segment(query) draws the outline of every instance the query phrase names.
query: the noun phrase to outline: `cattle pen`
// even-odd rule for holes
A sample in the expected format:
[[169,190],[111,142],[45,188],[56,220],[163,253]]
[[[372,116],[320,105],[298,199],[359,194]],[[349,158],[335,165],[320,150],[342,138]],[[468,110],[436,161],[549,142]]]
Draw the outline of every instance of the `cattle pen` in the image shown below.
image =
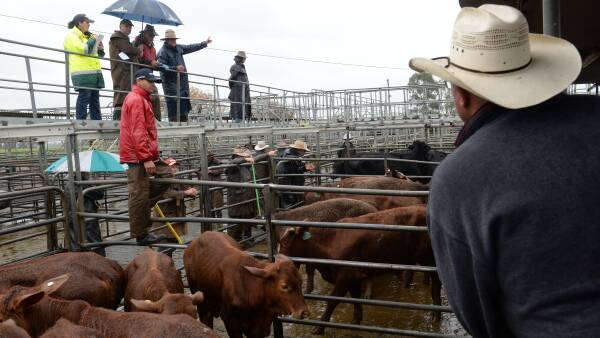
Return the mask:
[[[424,232],[427,228],[415,226],[279,220],[273,216],[280,210],[277,204],[281,192],[301,194],[309,192],[397,196],[427,196],[427,192],[337,188],[320,186],[350,175],[332,173],[333,163],[341,161],[365,160],[360,158],[336,157],[337,152],[343,148],[342,136],[351,134],[357,152],[381,152],[384,156],[367,159],[387,165],[392,162],[420,163],[435,166],[438,162],[391,158],[388,153],[406,147],[416,140],[424,141],[434,149],[450,152],[460,124],[451,107],[447,87],[442,85],[395,86],[302,92],[254,84],[243,84],[251,86],[252,120],[239,125],[231,123],[227,116],[229,103],[223,94],[228,87],[225,79],[190,73],[191,83],[209,95],[191,98],[194,107],[188,123],[158,121],[159,141],[163,157],[175,157],[182,165],[174,179],[155,179],[159,182],[199,187],[199,197],[186,199],[187,214],[181,217],[151,218],[155,222],[186,222],[192,227],[183,244],[159,244],[152,246],[160,250],[173,249],[177,267],[182,272],[181,252],[197,233],[210,230],[225,231],[235,224],[256,225],[251,238],[243,240],[249,254],[272,262],[277,252],[276,228],[284,226],[378,230],[398,232]],[[0,113],[0,141],[3,145],[0,182],[0,264],[8,264],[64,251],[107,247],[107,256],[127,265],[139,249],[128,234],[127,179],[123,173],[97,173],[89,180],[82,180],[79,156],[67,156],[68,173],[52,174],[45,171],[49,164],[61,157],[85,150],[118,151],[119,123],[110,119],[112,90],[101,90],[103,121],[79,121],[73,119],[72,95],[76,95],[69,82],[67,52],[0,38],[4,45],[32,48],[34,52],[27,54],[0,51],[1,56],[13,62],[24,62],[26,80],[2,78],[0,90],[26,94],[29,108],[7,110]],[[415,290],[402,290],[385,299],[370,299],[329,296],[321,289],[303,296],[313,304],[323,304],[328,301],[363,305],[386,312],[401,311],[419,314],[410,318],[417,323],[406,323],[394,316],[383,326],[367,314],[362,324],[351,324],[334,316],[334,321],[280,317],[275,320],[272,333],[274,337],[310,336],[298,327],[327,326],[326,336],[346,337],[354,329],[362,336],[463,337],[465,333],[447,305],[433,305],[427,302],[404,301],[403,296]],[[208,166],[208,152],[220,159],[227,159],[233,146],[240,144],[254,144],[261,139],[273,146],[280,142],[291,143],[295,139],[304,139],[309,145],[312,153],[301,161],[315,162],[316,172],[305,175],[307,186],[292,186],[277,184],[276,166],[283,158],[275,157],[265,163],[270,169],[270,176],[253,182],[237,183],[210,179],[208,170],[225,169],[233,165],[227,164]],[[396,275],[402,271],[435,272],[435,267],[386,263],[291,257],[297,263],[389,270]],[[227,203],[227,190],[231,187],[261,190],[260,203],[261,217],[250,219],[230,218],[228,210],[242,204],[257,203],[254,199],[233,204]],[[86,220],[94,218],[101,222],[102,242],[91,243],[86,241],[83,228]],[[84,212],[83,196],[95,190],[106,191],[97,213]],[[50,80],[33,80],[35,64],[54,69]],[[64,107],[41,107],[45,95],[65,97]],[[77,248],[64,240],[70,224],[78,235]],[[430,312],[444,313],[441,324],[430,324]],[[224,196],[222,205],[214,205],[215,192]]]

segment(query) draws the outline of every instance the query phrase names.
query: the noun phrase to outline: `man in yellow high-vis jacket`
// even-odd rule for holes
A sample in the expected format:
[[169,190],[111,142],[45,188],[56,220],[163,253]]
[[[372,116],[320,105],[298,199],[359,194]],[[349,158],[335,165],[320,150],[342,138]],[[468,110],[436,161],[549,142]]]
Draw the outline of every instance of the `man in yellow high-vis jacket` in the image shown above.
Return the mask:
[[[89,32],[90,23],[95,22],[88,18],[85,14],[77,14],[67,26],[71,29],[64,40],[64,50],[78,54],[69,54],[69,70],[75,90],[79,92],[76,104],[76,119],[86,119],[89,105],[90,117],[94,120],[101,120],[101,115],[98,89],[104,88],[104,80],[101,72],[101,68],[98,56],[103,57],[105,54],[103,48],[102,41],[98,43],[97,50],[94,50],[98,36]],[[85,54],[90,56],[79,55],[79,54]]]

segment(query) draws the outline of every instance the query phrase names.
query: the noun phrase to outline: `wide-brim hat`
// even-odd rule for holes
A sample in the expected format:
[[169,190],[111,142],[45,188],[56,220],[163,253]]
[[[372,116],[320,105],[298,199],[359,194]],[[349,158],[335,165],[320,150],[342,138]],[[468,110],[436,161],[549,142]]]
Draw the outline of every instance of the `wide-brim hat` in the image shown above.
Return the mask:
[[279,141],[276,146],[276,148],[280,149],[285,148],[289,147],[288,146],[286,142],[284,141]]
[[164,38],[159,39],[161,40],[172,39],[180,39],[176,37],[176,35],[175,31],[171,29],[167,29],[165,32],[165,34]]
[[479,97],[503,107],[515,109],[536,105],[558,94],[568,87],[577,77],[581,70],[581,58],[575,46],[563,39],[544,35],[529,33],[527,21],[521,12],[513,7],[487,4],[476,8],[466,7],[461,10],[455,22],[450,55],[445,57],[431,59],[423,58],[412,58],[408,64],[414,71],[430,73],[466,90]]
[[153,25],[147,24],[145,27],[140,33],[150,33],[154,35],[152,36],[157,36],[159,35],[156,31]]
[[238,57],[246,59],[247,57],[245,52],[243,51],[238,51],[236,55]]
[[258,141],[254,148],[256,150],[262,150],[270,147],[270,145],[266,144],[266,142],[262,140],[260,141]]
[[299,149],[307,151],[309,151],[305,142],[301,140],[295,140],[295,142],[289,146],[290,148]]

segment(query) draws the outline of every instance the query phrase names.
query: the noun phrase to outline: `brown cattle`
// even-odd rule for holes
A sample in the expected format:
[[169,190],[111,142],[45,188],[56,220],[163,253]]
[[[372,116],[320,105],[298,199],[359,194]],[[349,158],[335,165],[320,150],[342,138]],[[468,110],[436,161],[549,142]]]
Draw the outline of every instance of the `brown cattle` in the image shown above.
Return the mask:
[[307,315],[307,308],[301,290],[302,280],[297,268],[287,257],[280,256],[272,263],[262,262],[245,253],[237,242],[224,233],[207,231],[192,241],[184,253],[184,264],[190,288],[194,292],[202,289],[205,299],[198,307],[199,319],[212,328],[213,317],[221,317],[231,338],[241,338],[244,333],[249,338],[265,337],[269,335],[271,323],[276,316],[290,314],[299,319]]
[[[292,227],[287,229],[280,241],[280,253],[292,256],[314,258],[383,263],[398,264],[418,264],[430,266],[435,265],[429,237],[427,232],[375,230],[360,230],[321,228]],[[331,296],[344,297],[348,291],[355,298],[360,298],[361,282],[367,278],[390,272],[382,269],[373,269],[327,265],[316,265],[323,278],[334,285]],[[342,219],[337,222],[343,223],[359,223],[425,226],[425,205],[415,205],[408,207],[396,208],[351,218]],[[440,284],[436,274],[432,286],[432,296],[434,304],[440,304]],[[328,321],[338,302],[328,302],[326,309],[320,320]],[[354,307],[353,323],[358,324],[362,319],[362,307],[357,303]],[[323,333],[323,328],[315,328],[314,333]]]
[[[306,192],[304,196],[304,204],[309,205],[319,201],[323,201],[335,198],[347,198],[360,200],[371,204],[379,210],[384,210],[392,208],[408,206],[418,204],[426,203],[427,197],[394,196],[378,195],[363,195],[339,193],[313,192]],[[324,187],[346,188],[367,189],[398,190],[413,191],[425,191],[429,189],[426,185],[406,179],[381,176],[358,176],[344,179],[340,181],[324,185]]]
[[25,330],[20,327],[16,325],[15,320],[10,319],[1,323],[0,324],[0,338],[30,338],[30,336]]
[[125,271],[127,282],[124,300],[125,311],[141,311],[168,314],[185,314],[197,319],[196,305],[202,301],[203,297],[202,292],[197,292],[193,295],[184,295],[184,287],[180,273],[176,268],[171,257],[150,249],[146,249],[129,263]]
[[115,309],[119,306],[125,287],[125,281],[123,269],[117,262],[91,252],[68,252],[35,259],[29,261],[17,263],[0,267],[0,294],[15,285],[28,286],[35,286],[45,280],[67,273],[77,277],[67,281],[65,285],[55,293],[54,297],[71,300],[79,299],[84,300],[95,306]]
[[218,338],[219,336],[200,322],[185,314],[167,315],[143,312],[120,312],[92,306],[87,302],[80,300],[65,300],[53,298],[46,295],[59,289],[68,279],[68,274],[45,281],[37,286],[31,287],[15,286],[11,288],[4,294],[0,296],[0,320],[12,319],[32,336],[37,337],[55,324],[60,318],[64,318],[77,325],[98,330],[105,338],[119,338],[123,337],[134,338],[159,337]]
[[105,338],[100,331],[94,329],[76,325],[69,321],[63,318],[62,318],[57,321],[55,325],[45,332],[40,338]]
[[[346,198],[336,198],[323,201],[291,210],[278,213],[274,215],[274,219],[282,220],[335,222],[342,218],[351,217],[372,213],[377,211],[378,209],[369,203],[354,199]],[[306,293],[311,293],[314,288],[314,267],[309,264],[306,265],[307,279]],[[277,238],[281,237],[287,227],[277,226],[275,229]]]

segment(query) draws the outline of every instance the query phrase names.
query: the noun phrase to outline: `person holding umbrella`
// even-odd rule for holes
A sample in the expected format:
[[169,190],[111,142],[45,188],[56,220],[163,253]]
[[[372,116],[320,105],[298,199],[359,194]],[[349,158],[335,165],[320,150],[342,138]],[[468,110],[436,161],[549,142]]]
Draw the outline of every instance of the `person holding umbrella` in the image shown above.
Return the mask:
[[109,53],[110,57],[111,73],[113,84],[114,95],[113,102],[113,120],[120,120],[121,113],[121,109],[125,97],[131,89],[131,65],[127,63],[118,60],[133,62],[137,62],[142,50],[138,48],[134,47],[130,41],[129,36],[132,30],[133,24],[129,19],[122,19],[119,26],[119,30],[117,30],[111,35],[109,43]]
[[[165,95],[170,96],[179,96],[178,98],[172,97],[167,97],[166,99],[169,121],[174,122],[179,121],[184,122],[188,122],[188,114],[191,109],[191,103],[189,98],[190,92],[187,71],[183,55],[197,51],[207,47],[212,41],[210,37],[201,43],[186,45],[176,43],[178,38],[174,30],[168,29],[165,33],[165,37],[160,40],[164,41],[163,47],[158,51],[158,62],[164,66],[164,70],[161,70],[161,77],[163,81],[163,90]],[[177,103],[179,99],[179,117],[177,113]],[[178,73],[179,73],[179,88],[177,88]]]
[[[154,70],[158,70],[162,65],[157,62],[157,53],[153,40],[158,35],[153,25],[147,24],[134,41],[134,47],[139,47],[142,49],[142,53],[137,62],[143,64]],[[158,95],[158,89],[151,94],[152,109],[155,117],[158,121],[161,121],[161,113],[160,98]]]
[[73,85],[78,93],[76,104],[76,119],[85,120],[88,114],[88,105],[90,114],[91,120],[101,120],[101,114],[99,98],[99,89],[105,86],[100,64],[98,57],[103,57],[105,54],[101,40],[97,44],[98,35],[89,32],[90,24],[94,22],[88,18],[85,14],[76,14],[68,24],[69,32],[64,40],[64,49],[69,52],[68,58],[69,62],[69,71]]

